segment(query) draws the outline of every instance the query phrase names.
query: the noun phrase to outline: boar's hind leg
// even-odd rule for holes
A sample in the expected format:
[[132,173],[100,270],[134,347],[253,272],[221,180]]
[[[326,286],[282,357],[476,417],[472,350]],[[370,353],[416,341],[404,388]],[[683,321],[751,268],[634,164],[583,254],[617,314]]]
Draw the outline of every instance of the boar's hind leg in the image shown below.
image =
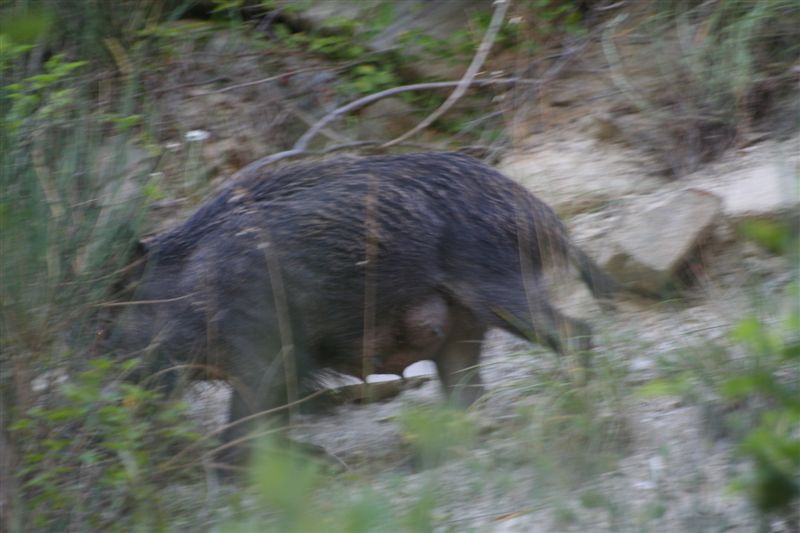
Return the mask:
[[521,337],[544,345],[561,355],[568,353],[578,353],[584,366],[589,366],[588,356],[592,348],[591,327],[583,321],[565,315],[553,307],[548,301],[546,291],[541,286],[532,293],[527,293],[523,290],[512,293],[506,292],[504,298],[490,308],[500,320],[496,325]]
[[[571,318],[556,310],[549,305],[540,303],[533,309],[524,314],[512,313],[501,307],[497,307],[493,310],[502,320],[501,327],[525,339],[545,345],[562,356],[569,351],[565,346],[565,342],[573,349],[582,352],[591,350],[591,327],[583,321]],[[518,317],[527,315],[527,320]]]
[[474,317],[471,313],[464,309],[453,309],[453,326],[450,334],[437,354],[434,361],[436,365],[438,374],[446,395],[457,405],[464,407],[471,405],[483,392],[483,386],[479,371],[479,360],[485,329]]
[[487,276],[479,282],[463,283],[453,286],[452,293],[486,325],[504,329],[524,339],[542,344],[561,354],[573,351],[584,352],[591,350],[591,328],[585,322],[566,316],[553,307],[549,302],[547,292],[538,279],[529,279],[527,284],[520,278],[507,277],[499,280]]

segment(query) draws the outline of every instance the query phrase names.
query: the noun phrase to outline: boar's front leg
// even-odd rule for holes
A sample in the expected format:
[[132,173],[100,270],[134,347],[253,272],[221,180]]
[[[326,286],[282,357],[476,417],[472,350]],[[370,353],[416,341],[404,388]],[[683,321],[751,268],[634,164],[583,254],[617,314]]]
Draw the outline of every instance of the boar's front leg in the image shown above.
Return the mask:
[[452,328],[448,337],[434,359],[439,377],[445,393],[454,404],[463,407],[467,407],[476,401],[482,394],[484,390],[479,370],[480,356],[485,329],[468,310],[455,305],[452,314]]
[[298,389],[306,370],[305,365],[297,363],[304,358],[297,356],[297,346],[288,342],[285,346],[275,325],[262,320],[251,320],[240,318],[227,324],[222,332],[225,348],[222,364],[232,389],[232,396],[227,427],[223,435],[223,445],[215,459],[224,466],[240,465],[246,460],[251,443],[248,435],[256,428],[266,423],[283,429],[288,425],[290,409],[286,406],[297,399]]

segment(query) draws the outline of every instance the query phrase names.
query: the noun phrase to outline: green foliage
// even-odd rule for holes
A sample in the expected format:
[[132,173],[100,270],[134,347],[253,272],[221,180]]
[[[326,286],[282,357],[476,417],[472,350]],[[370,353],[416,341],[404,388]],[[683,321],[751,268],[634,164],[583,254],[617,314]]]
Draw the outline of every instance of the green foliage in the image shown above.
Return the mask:
[[[514,5],[512,13],[502,24],[493,44],[493,50],[520,49],[529,53],[541,48],[549,39],[556,39],[564,35],[578,34],[585,31],[580,10],[576,2],[560,0],[529,0]],[[435,58],[453,63],[467,63],[475,53],[492,18],[491,10],[476,11],[471,17],[470,22],[463,30],[454,31],[446,37],[440,38],[413,30],[406,31],[401,36],[401,43],[420,46],[425,53]]]
[[[312,53],[334,61],[351,61],[361,58],[367,51],[367,44],[369,39],[391,22],[390,18],[380,17],[373,19],[367,24],[360,19],[352,19],[340,16],[332,16],[323,21],[320,26],[309,32],[293,32],[286,24],[278,23],[272,27],[273,32],[278,40],[279,44]],[[379,13],[384,13],[387,6],[391,10],[391,5],[378,3],[377,8]]]
[[398,85],[399,81],[391,66],[376,64],[362,64],[353,68],[350,72],[350,79],[344,84],[340,85],[342,92],[347,93],[368,94],[376,92]]
[[733,349],[714,344],[702,351],[688,350],[674,359],[661,361],[665,377],[643,386],[645,394],[678,394],[693,402],[708,406],[713,413],[724,413],[723,422],[737,441],[739,453],[751,462],[752,472],[738,481],[736,486],[746,493],[756,508],[763,512],[789,513],[800,499],[800,377],[800,286],[795,283],[788,287],[785,296],[775,302],[784,305],[778,321],[767,321],[754,314],[741,319],[730,332]]
[[768,220],[745,220],[737,226],[737,232],[743,237],[756,243],[769,252],[781,255],[798,252],[792,249],[792,245],[797,245],[797,238],[793,236],[791,230],[786,223],[779,222]]
[[[653,123],[652,131],[639,137],[655,152],[663,158],[674,174],[681,175],[694,170],[699,164],[712,158],[731,145],[736,138],[754,129],[777,130],[795,129],[800,111],[793,94],[795,79],[794,69],[800,56],[800,34],[795,30],[800,24],[800,11],[793,0],[760,0],[753,2],[742,1],[693,3],[689,2],[657,2],[652,4],[652,17],[637,28],[652,44],[647,60],[652,56],[661,73],[659,88],[651,84],[636,91],[619,70],[614,75],[618,85]],[[607,54],[614,47],[607,35],[605,46]],[[612,63],[618,62],[613,53],[609,57]]]
[[276,514],[278,527],[283,531],[300,531],[307,530],[315,524],[319,524],[321,517],[309,511],[308,503],[313,497],[315,492],[323,482],[321,467],[319,462],[287,449],[279,444],[265,438],[260,444],[256,452],[256,459],[252,474],[252,479],[257,493],[264,506]]
[[237,11],[241,9],[245,4],[245,0],[212,0],[213,7],[212,12],[215,13],[227,11]]
[[478,428],[474,420],[468,413],[454,408],[442,407],[418,407],[405,410],[400,416],[398,420],[401,426],[404,439],[411,444],[423,467],[431,467],[445,462],[450,459],[464,455],[475,443],[478,433]]
[[[372,54],[374,61],[364,62],[363,60],[368,51],[368,41],[393,21],[393,6],[387,2],[380,2],[369,8],[374,15],[369,17],[354,19],[338,16],[328,17],[321,26],[310,32],[293,32],[284,24],[278,23],[272,28],[281,45],[318,55],[330,61],[346,62],[342,69],[342,82],[338,86],[338,92],[348,96],[373,93],[398,84],[400,79],[397,71],[400,66],[399,59],[390,53]],[[370,20],[368,25],[364,20]]]
[[277,442],[268,438],[261,441],[257,447],[251,472],[251,484],[248,490],[259,501],[255,508],[225,525],[222,530],[230,532],[264,530],[298,533],[313,531],[325,531],[340,533],[399,531],[406,532],[428,532],[433,530],[433,511],[436,501],[429,487],[410,497],[402,509],[394,509],[390,497],[395,495],[382,490],[363,488],[364,480],[356,478],[330,475],[318,459],[287,448],[287,442]]
[[0,17],[0,39],[7,45],[34,45],[52,29],[54,21],[53,13],[46,9],[31,9],[21,10],[15,13],[10,8],[5,8],[0,13],[4,16]]
[[[355,65],[345,67],[344,82],[338,90],[345,94],[369,94],[398,84],[401,77],[398,73],[403,67],[421,59],[419,49],[425,56],[453,63],[467,63],[475,52],[491,19],[491,12],[487,10],[475,11],[467,28],[454,32],[444,39],[414,30],[401,32],[399,42],[403,47],[402,54],[388,52],[376,54],[376,60],[362,65],[359,61],[367,54],[370,41],[393,22],[395,6],[390,2],[377,2],[365,6],[360,18],[336,16],[326,19],[321,26],[310,32],[292,32],[285,24],[276,24],[273,29],[281,44],[313,53],[335,61],[356,61]],[[518,20],[523,19],[536,26],[537,38],[540,42],[552,36],[581,31],[582,27],[579,9],[575,3],[551,0],[536,0],[527,3],[519,9],[521,16],[513,21],[505,20],[494,43],[496,49],[514,48],[530,42],[530,35],[525,35]]]
[[708,21],[708,36],[697,51],[697,55],[688,57],[696,80],[703,80],[707,83],[708,95],[714,106],[722,110],[728,109],[732,111],[745,104],[749,93],[768,77],[789,75],[784,69],[800,58],[800,41],[797,37],[796,27],[800,20],[795,3],[785,0],[764,0],[752,3],[738,2],[721,2]]
[[[87,61],[70,59],[68,54],[55,54],[39,65],[37,52],[27,44],[15,44],[1,52],[3,85],[0,89],[0,255],[0,338],[0,399],[3,405],[3,432],[12,424],[16,429],[9,437],[23,463],[23,508],[30,520],[28,526],[52,529],[68,515],[75,518],[79,530],[83,520],[100,519],[100,515],[114,516],[132,501],[143,501],[153,497],[140,465],[149,460],[139,448],[151,444],[141,433],[147,430],[141,411],[129,412],[119,405],[136,401],[152,406],[155,400],[134,389],[121,386],[106,392],[98,381],[111,370],[96,366],[53,398],[35,392],[29,380],[50,370],[65,368],[72,355],[63,345],[68,338],[84,348],[86,319],[94,311],[89,304],[106,297],[112,272],[125,261],[141,211],[138,200],[111,205],[108,196],[119,191],[127,137],[106,138],[110,133],[133,132],[135,120],[122,103],[117,125],[94,110],[90,66]],[[163,418],[154,417],[151,428],[173,426],[180,417],[166,410]],[[107,491],[107,499],[96,494],[101,488]],[[157,445],[151,453],[160,453]]]
[[27,10],[13,15],[8,9],[0,9],[0,76],[8,69],[11,68],[15,61],[21,60],[39,41],[45,37],[53,24],[52,14],[44,10]]
[[[25,513],[31,526],[44,530],[54,530],[59,528],[126,531],[133,525],[154,529],[163,527],[167,515],[165,507],[168,503],[159,492],[166,484],[199,477],[201,470],[198,466],[174,460],[176,453],[198,443],[198,435],[187,417],[187,406],[181,403],[166,403],[155,393],[129,383],[119,383],[118,375],[129,372],[137,362],[130,361],[123,365],[115,365],[108,359],[98,358],[89,362],[89,368],[63,384],[47,404],[33,407],[13,424],[11,429],[16,441],[21,443],[22,466],[18,474],[24,494]],[[69,527],[64,523],[67,516],[72,523]]]
[[1,118],[0,127],[7,129],[9,133],[14,133],[23,126],[34,128],[54,121],[63,120],[75,102],[75,89],[67,86],[75,71],[85,65],[87,61],[65,61],[64,55],[55,55],[46,62],[42,73],[32,75],[16,83],[9,84],[4,87],[4,96],[11,104],[8,113]]
[[800,326],[800,285],[795,284],[788,289],[793,302],[783,323],[771,327],[753,316],[744,319],[732,330],[732,338],[746,349],[748,356],[754,360],[755,368],[750,372],[729,377],[721,384],[720,393],[728,400],[743,403],[759,403],[768,406],[759,416],[756,427],[747,433],[740,445],[740,452],[753,462],[753,472],[739,483],[758,509],[764,512],[789,512],[800,500]]
[[610,357],[600,356],[593,359],[593,377],[584,385],[579,375],[571,379],[560,370],[551,374],[543,373],[533,387],[526,402],[518,407],[518,413],[523,432],[522,438],[527,444],[524,457],[541,473],[542,478],[559,488],[568,488],[600,473],[610,471],[628,447],[630,438],[624,403],[625,393],[620,386],[624,381],[624,368]]
[[[37,331],[39,347],[46,345],[46,332],[53,332],[54,322],[60,317],[67,318],[89,293],[98,298],[107,285],[93,280],[103,268],[120,264],[132,237],[132,227],[140,215],[138,203],[111,207],[97,202],[98,191],[120,176],[112,170],[125,163],[124,157],[113,157],[105,172],[99,172],[97,147],[104,132],[103,120],[86,113],[86,88],[78,72],[86,65],[84,61],[66,61],[62,55],[55,55],[47,61],[41,73],[25,77],[5,86],[0,94],[5,112],[0,118],[0,143],[5,147],[0,156],[0,212],[3,216],[2,259],[3,316],[7,326],[15,325],[19,327],[6,329],[7,339],[13,343],[30,337],[30,331]],[[118,130],[130,130],[137,119],[125,114],[116,125]],[[124,151],[125,138],[119,136],[112,150],[118,153]],[[106,220],[111,210],[120,216]],[[26,246],[13,245],[25,242]]]
[[579,35],[585,33],[585,28],[579,2],[568,0],[528,0],[521,3],[516,11],[522,19],[523,23],[527,24],[532,35],[524,36],[520,28],[513,25],[504,28],[499,37],[501,46],[519,46],[531,41],[535,44],[541,44],[547,41],[565,36]]

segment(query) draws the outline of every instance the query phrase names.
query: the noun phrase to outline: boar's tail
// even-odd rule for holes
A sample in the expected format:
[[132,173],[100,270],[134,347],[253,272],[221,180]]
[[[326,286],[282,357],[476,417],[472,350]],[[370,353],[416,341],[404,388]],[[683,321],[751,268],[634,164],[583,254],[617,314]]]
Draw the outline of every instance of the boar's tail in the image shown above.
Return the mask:
[[590,290],[595,298],[602,304],[609,307],[613,307],[614,294],[620,289],[619,284],[606,273],[583,250],[571,244],[569,254],[572,262],[578,270],[581,278]]

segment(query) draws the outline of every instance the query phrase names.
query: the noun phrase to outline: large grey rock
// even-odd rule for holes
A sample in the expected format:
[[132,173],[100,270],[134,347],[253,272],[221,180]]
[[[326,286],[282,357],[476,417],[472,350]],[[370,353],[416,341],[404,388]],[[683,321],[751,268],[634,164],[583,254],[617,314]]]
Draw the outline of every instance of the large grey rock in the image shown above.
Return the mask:
[[580,137],[575,136],[562,140],[556,140],[519,153],[513,153],[499,163],[499,169],[524,185],[563,216],[572,215],[596,209],[626,196],[650,192],[661,186],[662,182],[653,176],[648,176],[643,169],[647,168],[647,162],[635,151],[619,146],[610,147],[599,143],[590,135]]
[[671,280],[680,268],[708,235],[721,210],[721,199],[710,193],[693,189],[672,193],[654,205],[630,211],[611,232],[608,245],[600,259],[601,265],[620,282],[651,292],[658,292]]
[[724,216],[734,223],[750,219],[775,218],[787,215],[796,216],[800,210],[800,136],[780,141],[768,141],[730,153],[719,162],[687,178],[694,188],[706,190],[720,197]]
[[725,216],[734,220],[780,216],[800,208],[800,192],[798,188],[798,169],[789,165],[776,162],[767,162],[760,165],[743,169],[729,176],[725,183],[708,188],[721,198]]

